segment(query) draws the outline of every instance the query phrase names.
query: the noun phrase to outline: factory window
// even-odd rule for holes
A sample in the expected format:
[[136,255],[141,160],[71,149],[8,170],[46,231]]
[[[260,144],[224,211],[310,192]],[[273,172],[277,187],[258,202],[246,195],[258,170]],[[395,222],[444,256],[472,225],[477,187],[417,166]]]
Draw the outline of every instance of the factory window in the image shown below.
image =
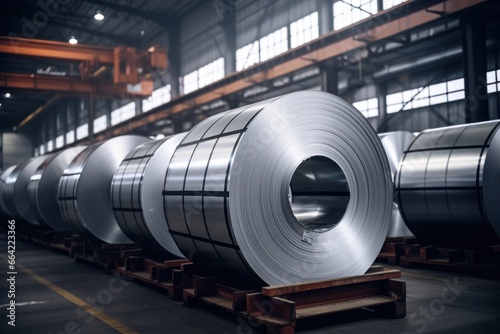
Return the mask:
[[149,111],[154,108],[158,106],[162,105],[170,101],[171,99],[171,85],[169,84],[167,85],[159,88],[153,91],[152,95],[148,98],[142,101],[142,111],[145,112]]
[[259,54],[259,41],[254,41],[254,42],[244,46],[236,51],[236,63],[237,71],[240,71],[256,64],[260,61]]
[[462,78],[435,84],[425,87],[421,87],[391,94],[386,96],[387,113],[395,113],[401,110],[408,110],[444,103],[460,100],[465,98],[464,85],[464,79]]
[[387,9],[395,6],[407,1],[408,0],[383,0],[383,9]]
[[43,144],[41,146],[40,144],[39,150],[39,154],[42,155],[45,153],[45,148]]
[[224,76],[224,58],[221,57],[214,61],[198,69],[198,88],[201,88],[223,78]]
[[80,125],[76,130],[76,139],[79,140],[88,136],[88,124],[82,124],[84,125]]
[[376,98],[372,98],[365,100],[352,103],[354,104],[352,105],[356,108],[367,118],[375,117],[379,115],[378,104],[378,99]]
[[64,135],[61,135],[56,138],[55,145],[57,149],[63,147],[64,145]]
[[491,71],[487,72],[487,92],[490,93],[500,92],[500,70],[495,70],[497,71]]
[[340,1],[336,1],[333,5],[333,16],[334,30],[337,30],[343,28],[363,19],[364,19],[377,12],[377,0],[342,0]]
[[47,152],[49,152],[53,151],[53,140],[49,140],[47,143]]
[[73,130],[71,130],[66,133],[66,143],[69,144],[73,143],[75,139],[75,131]]
[[188,74],[183,77],[183,94],[187,94],[194,91],[198,89],[198,71],[196,70]]
[[318,17],[318,12],[315,12],[294,22],[290,26],[291,48],[295,48],[312,40],[318,38],[319,34]]
[[40,155],[39,150],[38,148],[35,148],[34,152],[34,156],[37,157]]
[[265,61],[287,51],[288,49],[288,31],[287,27],[283,27],[268,35],[261,38],[260,41],[260,60]]
[[97,133],[106,129],[107,127],[107,115],[103,115],[95,119],[94,120],[93,125],[93,129],[94,133]]
[[111,112],[111,125],[113,126],[135,116],[136,104],[135,102],[131,102]]

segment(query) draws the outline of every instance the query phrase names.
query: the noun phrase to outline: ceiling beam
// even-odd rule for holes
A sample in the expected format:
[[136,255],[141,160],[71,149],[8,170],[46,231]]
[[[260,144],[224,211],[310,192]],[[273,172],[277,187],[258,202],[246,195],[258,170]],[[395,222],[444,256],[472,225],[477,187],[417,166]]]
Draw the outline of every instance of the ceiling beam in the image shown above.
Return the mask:
[[109,97],[122,98],[126,96],[147,97],[151,95],[152,91],[152,82],[146,82],[140,86],[134,85],[134,88],[138,87],[142,89],[135,91],[130,85],[124,84],[115,84],[99,81],[82,81],[78,78],[60,77],[36,75],[24,74],[0,73],[0,88],[22,89],[60,93],[71,93],[84,95],[92,93],[96,96],[103,97]]

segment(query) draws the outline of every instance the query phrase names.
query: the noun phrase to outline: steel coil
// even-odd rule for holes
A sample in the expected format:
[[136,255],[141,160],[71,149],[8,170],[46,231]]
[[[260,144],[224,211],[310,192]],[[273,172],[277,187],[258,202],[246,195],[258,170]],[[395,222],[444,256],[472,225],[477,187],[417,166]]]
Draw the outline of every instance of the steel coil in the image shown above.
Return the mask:
[[463,125],[427,130],[416,137],[405,154],[397,177],[396,188],[397,197],[404,220],[421,243],[447,247],[474,247],[499,242],[494,233],[500,236],[500,212],[498,208],[497,199],[500,187],[500,147],[499,120],[480,123]]
[[183,256],[169,232],[165,219],[162,194],[164,178],[167,170],[168,164],[175,150],[186,134],[184,133],[156,141],[143,144],[128,154],[119,167],[113,179],[111,192],[113,209],[117,222],[124,233],[132,240],[146,249],[154,251],[165,251],[178,257]]
[[64,171],[78,154],[86,148],[86,146],[76,146],[78,147],[68,148],[53,155],[42,163],[31,177],[28,186],[28,198],[31,209],[38,222],[57,231],[65,231],[70,229],[63,217],[58,204],[58,188],[60,179]]
[[392,185],[389,166],[381,142],[367,120],[351,105],[337,97],[323,92],[309,91],[294,93],[215,115],[205,120],[192,129],[177,148],[169,164],[165,180],[164,198],[165,212],[169,228],[181,251],[194,262],[214,270],[246,278],[255,278],[269,284],[283,284],[363,274],[375,259],[386,237],[392,205]]
[[[391,170],[391,175],[394,183],[398,168],[403,154],[415,137],[412,133],[404,131],[397,131],[393,132],[379,134],[379,136],[386,152]],[[414,236],[405,224],[403,219],[399,211],[399,206],[396,198],[394,198],[391,219],[389,228],[388,237],[394,238],[395,237],[409,237]]]
[[5,187],[5,183],[8,177],[12,172],[15,168],[16,166],[15,165],[9,167],[1,172],[0,177],[0,215],[11,216],[12,214],[8,209],[8,208],[5,202],[3,194]]
[[28,199],[28,185],[31,177],[43,162],[51,157],[51,155],[42,155],[42,156],[31,158],[20,163],[16,167],[7,178],[6,180],[4,192],[4,200],[10,213],[16,217],[35,225],[40,225],[33,213],[30,207]]
[[118,167],[127,154],[138,146],[149,141],[145,136],[127,135],[113,138],[90,146],[77,155],[63,174],[59,183],[59,205],[65,221],[73,232],[82,234],[90,233],[102,241],[112,244],[133,243],[120,229],[112,211],[110,190],[113,177]]

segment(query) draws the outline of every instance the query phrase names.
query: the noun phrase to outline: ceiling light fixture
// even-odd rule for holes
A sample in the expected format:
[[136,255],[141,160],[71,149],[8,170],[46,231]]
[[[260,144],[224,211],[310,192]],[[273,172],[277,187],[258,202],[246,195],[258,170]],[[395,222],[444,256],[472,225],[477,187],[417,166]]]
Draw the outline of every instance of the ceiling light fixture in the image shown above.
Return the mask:
[[104,15],[99,11],[96,11],[98,12],[94,15],[94,19],[98,21],[100,21],[104,19]]
[[69,39],[69,43],[73,45],[77,44],[78,42],[78,40],[73,36]]
[[3,95],[7,98],[10,98],[11,96],[11,94],[7,92],[8,93],[6,93]]

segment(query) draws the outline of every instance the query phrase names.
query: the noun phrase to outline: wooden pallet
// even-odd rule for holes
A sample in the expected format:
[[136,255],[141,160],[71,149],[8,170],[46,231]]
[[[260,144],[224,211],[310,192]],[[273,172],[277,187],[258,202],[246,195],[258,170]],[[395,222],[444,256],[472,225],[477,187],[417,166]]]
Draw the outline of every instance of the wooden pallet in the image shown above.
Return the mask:
[[249,321],[253,324],[257,323],[266,327],[268,333],[290,334],[295,332],[296,323],[302,319],[327,315],[353,310],[366,309],[371,309],[378,315],[391,318],[401,318],[406,316],[406,287],[405,282],[392,280],[401,277],[401,272],[397,270],[382,270],[361,275],[330,280],[279,286],[267,286],[254,289],[243,290],[217,283],[213,277],[202,277],[194,274],[192,281],[192,286],[184,286],[183,295],[183,300],[186,306],[195,306],[200,304],[224,310]]
[[122,251],[130,247],[134,247],[133,245],[121,244],[107,244],[90,235],[82,236],[76,235],[72,237],[71,253],[77,262],[82,262],[104,268],[105,272],[112,273],[115,269],[116,260],[121,256]]
[[382,262],[394,265],[399,265],[401,256],[404,255],[404,246],[417,243],[417,240],[413,237],[399,237],[397,238],[387,238],[380,252],[377,257],[376,262]]
[[68,236],[65,234],[61,234],[53,237],[52,242],[48,242],[48,249],[57,251],[65,254],[71,257],[73,257],[74,252],[72,247],[74,237],[78,238],[78,236]]
[[120,275],[129,277],[152,286],[166,290],[170,298],[174,300],[182,300],[182,290],[183,274],[186,272],[185,265],[190,264],[189,260],[185,259],[168,260],[159,262],[146,258],[137,252],[122,252],[122,256],[117,265],[116,270]]
[[404,253],[400,258],[401,265],[405,267],[417,267],[457,272],[476,275],[481,275],[493,278],[500,278],[500,245],[495,245],[481,249],[471,250],[444,248],[432,246],[422,246],[418,244],[410,244],[404,246]]

